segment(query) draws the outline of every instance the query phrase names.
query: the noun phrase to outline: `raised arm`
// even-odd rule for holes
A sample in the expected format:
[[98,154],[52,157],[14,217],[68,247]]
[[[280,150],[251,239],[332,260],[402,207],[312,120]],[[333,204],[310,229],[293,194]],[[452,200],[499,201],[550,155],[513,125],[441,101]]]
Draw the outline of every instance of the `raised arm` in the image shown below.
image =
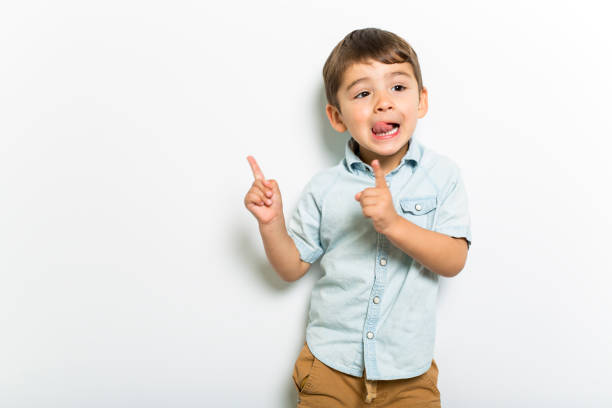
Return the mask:
[[310,264],[301,260],[300,255],[293,241],[287,232],[282,206],[281,194],[278,184],[275,180],[266,180],[254,157],[247,157],[255,180],[246,195],[244,201],[246,208],[254,215],[258,222],[261,235],[267,257],[270,263],[282,279],[289,282],[297,280],[308,271]]
[[376,181],[375,187],[366,189],[356,194],[355,199],[361,203],[363,215],[372,219],[374,228],[380,233],[384,234],[394,245],[432,271],[442,276],[449,277],[457,275],[463,268],[465,264],[468,250],[467,241],[462,238],[457,238],[422,228],[412,223],[398,214],[394,209],[391,194],[386,184],[384,174],[377,160],[373,160],[372,164]]

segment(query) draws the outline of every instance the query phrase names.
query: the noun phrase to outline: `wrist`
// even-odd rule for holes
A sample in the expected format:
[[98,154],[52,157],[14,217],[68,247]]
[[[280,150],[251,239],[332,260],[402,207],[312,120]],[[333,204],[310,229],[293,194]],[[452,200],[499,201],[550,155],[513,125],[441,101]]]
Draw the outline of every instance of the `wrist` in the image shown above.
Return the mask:
[[396,213],[395,214],[394,216],[383,231],[381,231],[382,234],[390,238],[391,237],[396,233],[397,228],[401,226],[401,223],[403,219],[403,217]]
[[262,231],[270,231],[274,230],[283,229],[285,228],[285,222],[284,217],[281,212],[281,214],[280,215],[266,222],[264,222],[258,221],[259,229]]

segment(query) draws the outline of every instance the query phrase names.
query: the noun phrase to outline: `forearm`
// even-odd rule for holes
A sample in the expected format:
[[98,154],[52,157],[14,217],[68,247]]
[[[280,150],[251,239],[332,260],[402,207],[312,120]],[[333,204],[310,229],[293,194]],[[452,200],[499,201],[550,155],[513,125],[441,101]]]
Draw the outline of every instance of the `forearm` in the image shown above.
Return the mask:
[[267,257],[270,263],[282,279],[289,282],[297,280],[306,273],[310,264],[304,262],[300,259],[300,255],[294,242],[288,234],[282,215],[279,220],[266,224],[259,224],[260,232]]
[[454,238],[444,234],[439,233],[422,228],[407,220],[398,214],[397,218],[384,233],[391,242],[397,247],[433,272],[446,277],[451,277],[457,275],[464,267],[467,256],[467,244],[465,240]]

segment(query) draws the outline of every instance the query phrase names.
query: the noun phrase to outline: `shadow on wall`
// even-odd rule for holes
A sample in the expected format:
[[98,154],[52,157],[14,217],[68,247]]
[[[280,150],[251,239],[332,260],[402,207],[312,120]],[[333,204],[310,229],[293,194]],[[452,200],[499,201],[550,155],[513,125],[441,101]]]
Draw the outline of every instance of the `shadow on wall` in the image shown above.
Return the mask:
[[345,146],[350,136],[348,132],[339,133],[332,128],[325,111],[327,101],[324,88],[321,86],[314,101],[316,116],[319,124],[318,128],[322,143],[325,148],[321,150],[329,154],[330,162],[336,164],[344,157]]
[[[280,278],[268,261],[264,252],[263,256],[251,241],[245,225],[241,226],[235,226],[236,230],[233,236],[239,238],[231,242],[235,247],[235,252],[239,254],[245,263],[249,266],[248,270],[255,272],[260,278],[265,288],[274,292],[282,292],[290,289],[291,284],[296,285],[301,280],[306,279],[310,287],[322,276],[322,272],[319,260],[312,265],[307,274],[298,281],[292,283],[286,282]],[[292,373],[295,361],[297,358],[305,340],[309,306],[302,312],[301,317],[303,322],[302,329],[302,334],[300,342],[293,347],[294,351],[293,360],[287,362],[287,369],[278,375],[285,377],[287,381],[287,387],[279,391],[283,397],[285,404],[282,406],[293,407],[297,406],[297,391],[292,380]]]
[[[237,243],[236,253],[241,255],[243,262],[249,266],[249,270],[254,271],[261,277],[267,287],[277,292],[287,290],[291,284],[281,279],[268,261],[266,257],[261,255],[251,240],[246,226],[242,227],[238,227],[235,236],[240,238],[233,242],[235,246]],[[252,226],[248,226],[249,230]]]
[[[239,226],[233,236],[239,238],[233,241],[233,245],[237,245],[236,252],[240,254],[244,262],[250,266],[250,270],[255,272],[261,279],[267,289],[277,292],[289,290],[291,283],[283,281],[277,274],[269,263],[266,257],[260,253],[256,246],[250,241],[250,235],[245,226]],[[322,151],[328,153],[328,162],[335,166],[344,156],[345,146],[350,136],[347,131],[341,134],[332,129],[324,110],[327,103],[324,87],[320,87],[315,100],[315,117],[318,122],[317,128],[322,144]],[[308,308],[303,313],[302,317],[303,321],[301,342],[295,345],[294,359],[287,365],[291,368],[285,373],[278,374],[287,377],[287,389],[281,391],[287,407],[295,407],[297,403],[297,391],[291,377],[294,364],[303,346],[306,334],[306,328],[308,320]],[[312,286],[322,275],[319,260],[311,266],[306,276],[300,280],[307,279]],[[289,217],[296,208],[285,208],[285,218]]]

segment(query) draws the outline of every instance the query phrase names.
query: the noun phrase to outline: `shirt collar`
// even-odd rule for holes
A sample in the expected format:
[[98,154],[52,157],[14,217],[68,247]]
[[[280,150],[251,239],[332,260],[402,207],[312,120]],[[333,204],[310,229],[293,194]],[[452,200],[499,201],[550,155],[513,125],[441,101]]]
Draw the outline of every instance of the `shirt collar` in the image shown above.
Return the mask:
[[[371,172],[371,166],[362,161],[355,152],[359,147],[356,141],[351,137],[348,141],[345,147],[345,166],[348,171],[355,174],[357,170],[366,171],[369,169]],[[397,168],[392,171],[393,173],[404,164],[408,164],[414,167],[418,166],[422,153],[422,149],[419,143],[411,136],[408,149]]]

